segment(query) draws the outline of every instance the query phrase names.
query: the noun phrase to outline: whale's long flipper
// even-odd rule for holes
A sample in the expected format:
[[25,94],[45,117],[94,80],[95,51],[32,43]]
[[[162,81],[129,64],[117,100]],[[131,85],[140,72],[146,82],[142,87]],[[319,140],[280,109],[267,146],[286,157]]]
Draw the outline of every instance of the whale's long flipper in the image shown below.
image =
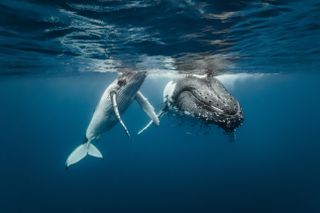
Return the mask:
[[138,91],[135,97],[136,101],[137,101],[144,111],[149,117],[152,121],[154,123],[159,127],[160,121],[156,113],[155,112],[154,108],[145,96],[139,91]]
[[120,115],[117,104],[116,98],[116,94],[117,93],[113,92],[111,93],[110,94],[112,103],[114,111],[115,114],[120,123],[124,129],[127,135],[130,137],[130,134],[127,128],[121,118]]
[[68,167],[78,162],[84,158],[85,156],[90,155],[94,157],[100,158],[104,158],[103,157],[101,153],[94,145],[89,142],[85,142],[87,143],[82,144],[75,149],[68,157],[66,161],[66,167]]
[[[137,133],[138,135],[145,131],[147,129],[154,123],[153,120],[149,120],[151,121],[143,128]],[[157,115],[157,116],[159,119],[167,112],[165,110],[161,110]]]

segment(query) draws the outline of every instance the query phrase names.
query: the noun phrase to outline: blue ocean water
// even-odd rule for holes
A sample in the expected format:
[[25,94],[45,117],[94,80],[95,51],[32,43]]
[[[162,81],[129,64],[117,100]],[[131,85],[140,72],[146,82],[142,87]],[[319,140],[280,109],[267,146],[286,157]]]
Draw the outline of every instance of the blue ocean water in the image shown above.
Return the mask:
[[[320,2],[315,0],[299,1],[254,0],[246,1],[205,1],[187,0],[181,1],[165,0],[143,1],[76,1],[0,0],[0,7],[0,169],[0,213],[23,212],[253,212],[320,212],[320,145],[319,141],[320,121],[319,69],[320,65]],[[214,71],[227,88],[239,101],[244,110],[245,122],[236,130],[234,141],[217,126],[204,126],[199,122],[193,122],[173,116],[163,116],[160,127],[152,127],[142,135],[133,135],[149,120],[135,102],[122,117],[133,136],[128,138],[119,124],[104,135],[96,145],[104,155],[103,161],[88,157],[66,171],[63,164],[71,151],[83,141],[84,134],[96,105],[105,88],[116,78],[118,69],[144,70],[149,74],[141,89],[159,111],[162,105],[162,92],[165,85],[175,74],[202,74],[207,71]]]

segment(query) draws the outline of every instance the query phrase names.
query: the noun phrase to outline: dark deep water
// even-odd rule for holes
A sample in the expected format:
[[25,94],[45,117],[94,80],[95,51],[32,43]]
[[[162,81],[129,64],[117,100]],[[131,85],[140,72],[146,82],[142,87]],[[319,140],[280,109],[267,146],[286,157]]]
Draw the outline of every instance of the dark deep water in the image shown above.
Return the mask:
[[[20,1],[0,0],[0,120],[0,213],[31,212],[235,212],[320,212],[320,115],[319,74],[320,60],[320,2],[315,0],[301,1],[219,1],[174,0],[158,1],[50,1]],[[160,127],[153,127],[140,136],[134,134],[149,120],[135,102],[122,117],[133,136],[129,139],[118,125],[104,135],[97,145],[104,155],[104,161],[88,157],[66,171],[64,165],[66,158],[75,147],[80,144],[97,102],[105,88],[116,78],[116,71],[122,69],[146,70],[149,74],[141,89],[158,110],[162,107],[162,89],[175,73],[202,73],[208,70],[216,72],[229,90],[240,102],[244,110],[245,120],[242,126],[237,129],[234,143],[218,126],[204,127],[198,122],[192,122],[172,116],[162,117]]]

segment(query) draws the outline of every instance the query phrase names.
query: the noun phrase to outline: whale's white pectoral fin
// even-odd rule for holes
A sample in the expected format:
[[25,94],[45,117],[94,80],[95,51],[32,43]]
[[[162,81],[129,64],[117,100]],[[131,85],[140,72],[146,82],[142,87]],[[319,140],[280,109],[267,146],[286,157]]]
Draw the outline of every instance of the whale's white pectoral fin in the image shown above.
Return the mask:
[[152,121],[154,123],[159,127],[160,121],[156,113],[155,112],[154,108],[145,96],[139,91],[138,91],[135,97],[136,100],[140,105],[144,111],[149,117]]
[[115,114],[118,120],[124,129],[127,135],[130,137],[130,134],[127,128],[121,118],[120,115],[117,104],[116,98],[116,94],[117,93],[113,92],[111,93],[110,94],[112,103],[114,111]]
[[84,143],[77,147],[68,157],[66,161],[66,167],[68,167],[78,162],[88,155],[99,158],[103,158],[102,154],[101,153],[93,144],[89,143]]
[[[148,124],[137,133],[138,135],[145,131],[147,129],[154,123],[153,120],[150,120]],[[164,109],[163,111],[162,109],[157,115],[158,118],[161,118],[165,113]]]
[[144,127],[137,133],[138,135],[145,131],[146,129],[150,127],[153,122],[151,119],[148,124]]

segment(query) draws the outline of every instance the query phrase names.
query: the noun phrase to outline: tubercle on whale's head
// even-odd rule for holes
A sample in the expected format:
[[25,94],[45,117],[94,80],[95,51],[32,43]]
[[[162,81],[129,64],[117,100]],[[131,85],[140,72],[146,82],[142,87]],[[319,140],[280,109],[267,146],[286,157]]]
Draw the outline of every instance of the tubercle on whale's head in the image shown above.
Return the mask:
[[242,123],[244,119],[242,110],[239,103],[226,89],[220,81],[213,77],[202,78],[191,76],[187,77],[176,81],[174,91],[171,95],[171,103],[179,110],[192,116],[200,119],[207,123],[212,123],[216,124],[228,132],[232,132],[236,128]]

